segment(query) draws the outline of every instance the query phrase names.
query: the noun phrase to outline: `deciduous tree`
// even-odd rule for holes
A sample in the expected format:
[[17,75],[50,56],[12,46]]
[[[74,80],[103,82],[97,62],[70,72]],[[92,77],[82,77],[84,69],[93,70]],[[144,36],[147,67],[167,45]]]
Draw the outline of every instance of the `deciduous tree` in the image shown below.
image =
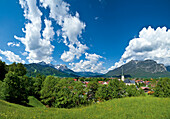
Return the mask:
[[156,87],[154,89],[154,95],[157,97],[170,97],[170,79],[168,78],[163,78],[159,80]]
[[29,100],[27,100],[28,96],[28,94],[25,87],[23,78],[19,76],[14,72],[9,71],[6,75],[5,79],[4,80],[4,92],[5,98],[7,101],[21,104],[25,103]]

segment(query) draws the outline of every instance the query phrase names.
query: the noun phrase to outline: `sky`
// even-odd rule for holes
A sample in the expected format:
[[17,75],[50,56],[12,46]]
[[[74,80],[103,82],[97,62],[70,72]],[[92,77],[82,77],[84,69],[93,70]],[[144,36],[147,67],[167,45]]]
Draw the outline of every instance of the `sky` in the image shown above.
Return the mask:
[[66,64],[71,69],[78,72],[81,71],[105,73],[132,60],[142,60],[151,59],[166,65],[170,65],[170,9],[170,0],[7,0],[0,0],[0,59],[8,64],[15,62],[28,63],[37,63],[43,61],[47,63],[58,64]]

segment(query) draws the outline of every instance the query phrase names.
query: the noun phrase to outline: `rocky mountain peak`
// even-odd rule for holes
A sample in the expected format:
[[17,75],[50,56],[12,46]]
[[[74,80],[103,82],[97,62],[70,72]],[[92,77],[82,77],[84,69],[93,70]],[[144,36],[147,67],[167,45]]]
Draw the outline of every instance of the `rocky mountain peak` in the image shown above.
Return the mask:
[[122,73],[122,67],[123,67],[124,74],[129,75],[136,77],[145,77],[152,76],[156,77],[161,76],[159,77],[167,75],[168,77],[169,75],[169,73],[167,71],[167,67],[164,66],[164,64],[159,64],[155,61],[153,60],[149,60],[141,61],[133,60],[123,65],[122,66],[108,72],[106,75],[107,76],[114,76],[121,75]]
[[68,70],[68,68],[65,64],[61,64],[59,65],[55,65],[55,68],[62,71]]
[[47,65],[46,62],[42,61],[37,64],[43,65]]

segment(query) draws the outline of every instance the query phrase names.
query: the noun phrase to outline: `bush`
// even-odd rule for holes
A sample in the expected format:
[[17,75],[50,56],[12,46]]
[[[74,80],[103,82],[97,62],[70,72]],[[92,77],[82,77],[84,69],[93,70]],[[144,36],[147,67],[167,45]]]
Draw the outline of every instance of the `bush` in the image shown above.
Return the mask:
[[95,96],[98,101],[106,101],[110,99],[108,92],[109,94],[108,87],[107,85],[101,85],[98,89]]
[[127,86],[126,91],[126,96],[130,97],[135,96],[139,96],[140,94],[135,85],[129,85],[131,86]]
[[168,78],[162,78],[164,79],[160,79],[158,83],[157,84],[157,85],[154,90],[155,92],[154,91],[154,96],[159,97],[170,97],[170,79]]
[[120,98],[124,97],[125,93],[125,89],[126,87],[125,83],[116,79],[112,80],[111,80],[108,85],[108,94],[111,99],[116,98]]
[[144,90],[140,88],[138,91],[140,96],[146,96],[145,93],[145,91]]
[[95,97],[97,91],[99,87],[99,83],[96,81],[90,81],[87,86],[87,94],[88,100],[92,101],[91,100],[97,101],[97,99]]

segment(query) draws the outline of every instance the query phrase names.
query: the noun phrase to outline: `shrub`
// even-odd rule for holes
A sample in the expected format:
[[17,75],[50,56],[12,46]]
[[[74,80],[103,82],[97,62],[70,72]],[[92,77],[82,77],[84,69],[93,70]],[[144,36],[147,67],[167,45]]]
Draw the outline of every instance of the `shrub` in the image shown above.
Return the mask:
[[160,79],[157,84],[157,85],[154,89],[155,93],[154,91],[154,96],[159,97],[170,97],[170,79],[168,78],[162,78],[164,79]]
[[127,86],[126,91],[126,95],[129,97],[135,96],[139,96],[140,94],[135,85],[129,85],[131,86]]

